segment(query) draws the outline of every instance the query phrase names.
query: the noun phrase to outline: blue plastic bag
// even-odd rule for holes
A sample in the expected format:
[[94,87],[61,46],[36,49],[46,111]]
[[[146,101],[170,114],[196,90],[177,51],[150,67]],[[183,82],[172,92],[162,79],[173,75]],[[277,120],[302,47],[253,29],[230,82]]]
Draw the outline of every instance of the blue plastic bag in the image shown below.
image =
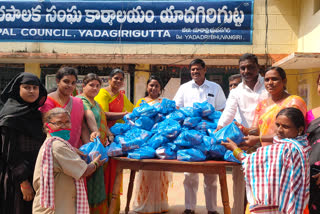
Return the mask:
[[206,144],[214,145],[215,143],[217,145],[218,144],[216,139],[214,138],[216,137],[207,136],[203,136],[203,142],[204,140]]
[[193,107],[183,107],[179,108],[180,112],[181,110],[183,114],[187,117],[201,117],[201,112],[197,111],[195,111]]
[[173,150],[171,146],[167,145],[163,146],[162,146],[156,149],[156,155],[159,159],[168,160],[173,160],[177,158],[177,153],[174,149]]
[[155,149],[156,149],[162,145],[168,142],[169,141],[165,136],[158,134],[156,134],[152,136],[148,141],[147,145]]
[[217,124],[215,123],[210,122],[205,120],[201,120],[203,121],[199,122],[195,128],[195,129],[203,132],[207,132],[208,129],[215,129],[217,128]]
[[125,122],[125,123],[130,125],[133,126],[135,121],[136,120],[140,117],[134,113],[129,113],[127,114],[123,117],[123,119]]
[[201,112],[201,116],[204,117],[208,116],[213,113],[215,112],[215,110],[213,106],[209,103],[207,101],[203,101],[205,102],[199,103],[197,102],[193,104],[193,108],[196,110],[194,111]]
[[183,122],[184,118],[185,120],[185,116],[180,110],[176,110],[166,116],[166,119],[171,119],[175,120],[179,122]]
[[211,147],[211,148],[209,152],[209,156],[214,159],[223,159],[225,154],[227,150],[224,146],[219,144],[217,145],[218,144],[213,144]]
[[171,119],[167,119],[161,122],[160,122],[157,128],[158,133],[166,137],[170,140],[176,138],[180,132],[181,131],[181,127],[178,121],[176,121]]
[[194,144],[194,148],[195,148],[201,151],[206,155],[208,154],[211,149],[212,145],[216,144],[216,139],[213,138],[208,136],[203,136],[203,139],[201,144],[195,145]]
[[181,146],[187,147],[191,147],[195,145],[201,144],[202,142],[203,135],[199,132],[195,130],[189,130],[182,132],[177,138],[174,142],[176,145]]
[[155,156],[155,150],[153,148],[147,146],[137,149],[133,150],[132,152],[128,152],[128,158],[137,159],[147,159],[154,158]]
[[138,128],[150,131],[152,128],[154,124],[154,121],[150,118],[145,116],[141,116],[140,118],[135,121],[135,126]]
[[222,114],[222,112],[218,111],[214,111],[213,113],[207,116],[207,118],[208,118],[212,121],[219,120]]
[[145,141],[141,139],[137,138],[125,138],[124,142],[121,142],[121,145],[122,151],[127,152],[125,151],[129,151],[131,150],[140,148],[144,143]]
[[192,128],[198,125],[202,119],[201,117],[186,117],[183,123],[183,126],[190,128]]
[[156,109],[152,106],[147,103],[144,103],[142,104],[138,107],[134,108],[132,112],[133,114],[140,117],[141,116],[143,116],[150,117],[150,118],[154,116],[158,113]]
[[108,148],[107,153],[109,157],[113,157],[125,155],[124,154],[123,150],[122,152],[122,147],[120,143],[114,142],[112,143],[108,146]]
[[194,162],[197,161],[203,161],[207,158],[206,157],[200,150],[192,148],[188,149],[180,150],[178,150],[177,155],[177,160],[182,161]]
[[125,136],[121,135],[117,135],[116,137],[115,135],[114,142],[119,143],[123,143],[125,139]]
[[88,143],[80,147],[79,150],[83,152],[86,156],[87,154],[87,163],[89,163],[95,159],[100,153],[101,155],[100,161],[101,160],[106,159],[105,162],[109,161],[108,160],[108,157],[106,149],[100,141],[99,137],[95,138],[93,142]]
[[166,119],[166,116],[164,114],[158,113],[154,118],[154,122],[157,123],[162,121]]
[[209,129],[211,128],[207,129],[207,133],[210,137],[214,137],[215,138],[214,132],[215,134],[216,129]]
[[228,138],[229,138],[237,144],[240,144],[243,140],[244,135],[243,134],[239,128],[238,128],[236,124],[233,122],[226,126],[214,133],[215,138],[217,139],[218,143],[221,143],[221,141],[228,142],[227,139]]
[[224,160],[232,162],[240,163],[240,161],[234,157],[233,152],[231,150],[227,150],[224,156]]
[[131,128],[131,126],[129,124],[117,123],[113,125],[110,129],[111,132],[115,135],[121,135],[123,134]]
[[165,99],[162,99],[159,109],[159,113],[166,114],[168,114],[176,110],[176,105],[175,101],[164,98]]
[[146,141],[150,138],[152,137],[153,133],[149,131],[142,129],[140,129],[135,127],[131,129],[125,133],[125,137],[131,139],[140,139]]

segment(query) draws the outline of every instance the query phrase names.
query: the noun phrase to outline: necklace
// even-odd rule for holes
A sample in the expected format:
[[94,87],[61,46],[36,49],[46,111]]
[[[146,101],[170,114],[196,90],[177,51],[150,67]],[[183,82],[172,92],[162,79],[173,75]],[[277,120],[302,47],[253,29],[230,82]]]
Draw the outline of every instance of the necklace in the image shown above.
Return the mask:
[[[63,107],[67,101],[66,102],[62,102],[64,101],[60,98],[58,91],[57,94],[58,103]],[[68,96],[68,98],[69,98],[69,97]]]

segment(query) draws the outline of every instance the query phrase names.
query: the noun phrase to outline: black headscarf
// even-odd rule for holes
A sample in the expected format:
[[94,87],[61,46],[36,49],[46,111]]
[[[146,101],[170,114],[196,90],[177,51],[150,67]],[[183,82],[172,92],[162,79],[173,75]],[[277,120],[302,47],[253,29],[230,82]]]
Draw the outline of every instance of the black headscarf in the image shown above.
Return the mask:
[[[16,129],[25,134],[37,138],[43,137],[41,112],[37,109],[45,103],[47,96],[47,92],[44,86],[40,82],[39,78],[33,74],[29,73],[20,73],[15,77],[11,80],[2,92],[0,98],[4,105],[0,113],[0,127],[5,126],[11,128]],[[27,84],[39,86],[39,96],[36,101],[32,103],[28,103],[23,100],[20,96],[20,84]]]

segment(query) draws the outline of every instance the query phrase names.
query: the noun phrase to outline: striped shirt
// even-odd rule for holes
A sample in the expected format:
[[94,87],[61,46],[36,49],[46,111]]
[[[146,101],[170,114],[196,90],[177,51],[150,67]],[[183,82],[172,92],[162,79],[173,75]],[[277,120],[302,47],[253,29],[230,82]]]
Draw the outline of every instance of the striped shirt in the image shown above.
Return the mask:
[[255,213],[273,213],[302,214],[309,200],[309,181],[310,177],[309,170],[309,154],[311,147],[309,146],[305,136],[299,136],[294,139],[279,139],[274,136],[274,144],[269,146],[261,147],[254,153],[247,155],[243,153],[242,160],[242,164],[245,176],[249,205],[250,203],[250,212]]

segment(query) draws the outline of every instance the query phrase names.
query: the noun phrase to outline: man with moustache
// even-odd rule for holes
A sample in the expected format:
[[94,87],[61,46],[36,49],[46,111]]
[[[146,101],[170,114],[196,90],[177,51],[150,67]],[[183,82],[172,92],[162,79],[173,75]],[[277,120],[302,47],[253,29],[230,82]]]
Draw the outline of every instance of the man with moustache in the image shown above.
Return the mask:
[[[190,63],[189,67],[191,74],[192,80],[180,86],[174,98],[177,106],[182,107],[193,107],[193,103],[198,102],[202,102],[206,101],[213,105],[215,109],[221,111],[224,109],[226,100],[224,93],[221,87],[216,83],[206,80],[205,76],[206,72],[205,62],[201,59],[195,59]],[[196,198],[198,189],[199,177],[198,173],[187,173],[186,171],[185,176],[184,184],[185,190],[185,208],[184,214],[194,214],[196,206],[197,198]],[[206,201],[206,207],[208,211],[208,214],[218,214],[217,209],[217,200],[216,202],[217,194],[217,175],[208,174],[204,174],[204,190]]]
[[[267,98],[267,92],[264,85],[264,79],[259,73],[259,66],[257,57],[253,54],[246,53],[240,57],[239,64],[240,74],[242,78],[242,82],[235,88],[231,90],[226,103],[226,106],[219,120],[217,130],[231,123],[235,118],[237,111],[241,121],[242,126],[249,128],[252,126],[253,118],[254,120],[255,109],[259,101]],[[242,197],[237,197],[234,201],[232,212],[234,214],[244,214],[244,207],[245,185],[243,175],[241,171],[240,167],[234,167],[232,171],[233,181],[233,194],[239,196],[244,196]]]

